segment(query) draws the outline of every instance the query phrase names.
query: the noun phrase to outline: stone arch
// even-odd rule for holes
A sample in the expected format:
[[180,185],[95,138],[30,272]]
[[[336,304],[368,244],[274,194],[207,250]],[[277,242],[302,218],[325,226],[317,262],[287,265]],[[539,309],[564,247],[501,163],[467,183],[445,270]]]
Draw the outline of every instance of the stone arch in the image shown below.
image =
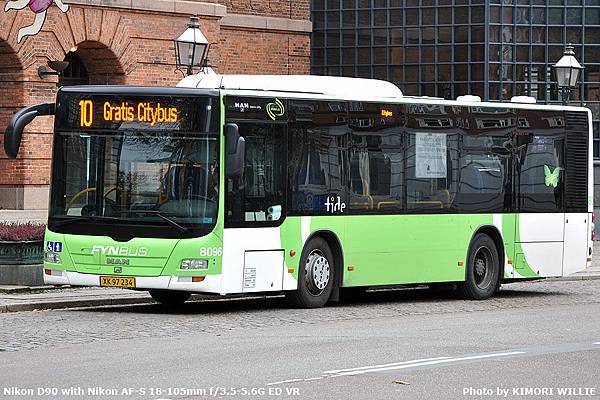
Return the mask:
[[117,55],[109,48],[105,45],[97,41],[85,41],[72,48],[65,56],[65,61],[69,61],[70,65],[64,73],[64,77],[59,81],[59,85],[80,84],[107,85],[118,85],[125,84],[125,71]]
[[23,84],[24,80],[23,73],[23,66],[18,56],[8,42],[0,39],[0,92],[3,96],[0,96],[0,128],[2,133],[12,113],[23,106]]
[[8,41],[0,39],[0,209],[13,208],[19,205],[19,200],[14,187],[14,182],[20,182],[23,175],[23,170],[20,163],[7,159],[3,149],[3,135],[9,121],[13,113],[24,106],[24,85],[25,79],[23,70],[23,66],[15,50]]

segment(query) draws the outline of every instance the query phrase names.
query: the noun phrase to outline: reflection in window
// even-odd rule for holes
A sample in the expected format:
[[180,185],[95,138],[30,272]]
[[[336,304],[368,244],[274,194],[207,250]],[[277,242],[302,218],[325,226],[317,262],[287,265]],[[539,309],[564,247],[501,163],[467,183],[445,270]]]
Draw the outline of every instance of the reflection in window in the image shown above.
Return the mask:
[[431,105],[416,105],[407,107],[407,128],[405,132],[406,206],[407,211],[411,211],[446,212],[451,207],[456,187],[456,160],[458,156],[458,136],[455,132],[455,123],[450,107]]
[[59,134],[61,151],[56,154],[65,161],[64,176],[55,177],[57,182],[64,180],[64,185],[56,185],[65,191],[61,194],[58,190],[53,197],[51,211],[54,216],[102,216],[133,220],[162,221],[156,213],[163,213],[182,223],[213,224],[216,220],[219,184],[218,143],[216,136],[182,136],[139,131],[122,131],[109,134]]
[[[519,206],[521,212],[553,212],[562,210],[562,198],[564,179],[563,149],[564,143],[564,116],[545,112],[523,111],[523,118],[527,119],[533,130],[517,137],[517,183],[519,190]],[[536,135],[535,127],[546,128],[545,135]],[[555,128],[554,133],[547,128]]]
[[568,25],[580,25],[582,22],[582,9],[580,8],[568,8],[567,11],[566,16],[567,21],[566,21]]
[[353,132],[350,150],[350,164],[351,188],[350,209],[356,209],[366,211],[372,211],[390,209],[400,210],[402,198],[402,163],[401,140],[400,132],[396,129],[385,129],[377,132],[368,131],[364,132],[358,131]]
[[289,178],[291,195],[289,199],[292,214],[318,214],[326,212],[325,205],[328,196],[338,196],[346,203],[346,174],[348,130],[347,125],[346,107],[345,103],[299,103],[293,106],[296,110],[296,122],[290,125],[289,132]]
[[550,8],[548,14],[548,24],[555,25],[563,25],[564,23],[564,13],[562,8]]
[[530,9],[525,7],[517,7],[515,11],[515,23],[518,24],[529,24],[530,20],[529,13]]
[[546,24],[546,9],[544,8],[532,8],[531,15],[532,23],[535,24]]
[[281,218],[281,212],[284,196],[284,160],[285,154],[283,129],[282,125],[272,125],[260,123],[238,123],[240,133],[245,139],[245,154],[243,179],[239,182],[229,181],[226,199],[226,222],[254,224],[259,223],[273,223]]
[[510,136],[491,136],[492,131],[485,134],[463,136],[461,156],[459,164],[459,208],[464,211],[474,212],[493,211],[501,212],[504,208],[504,194],[507,171],[508,158],[500,155],[500,149],[507,151],[510,141]]
[[[457,136],[445,133],[431,133],[424,130],[407,134],[406,160],[407,210],[442,210],[450,208],[456,188],[452,184],[452,178],[455,173],[453,169],[457,165],[451,161],[457,157]],[[440,114],[439,118],[431,118],[424,124],[443,124],[444,116]]]

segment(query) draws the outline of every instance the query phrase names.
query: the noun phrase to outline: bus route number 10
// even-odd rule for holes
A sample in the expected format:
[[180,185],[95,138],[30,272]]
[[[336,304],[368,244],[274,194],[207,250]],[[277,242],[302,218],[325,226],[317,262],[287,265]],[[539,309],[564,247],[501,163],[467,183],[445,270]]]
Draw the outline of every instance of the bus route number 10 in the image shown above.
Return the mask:
[[93,102],[90,100],[82,100],[79,102],[80,110],[80,127],[90,127],[93,122]]

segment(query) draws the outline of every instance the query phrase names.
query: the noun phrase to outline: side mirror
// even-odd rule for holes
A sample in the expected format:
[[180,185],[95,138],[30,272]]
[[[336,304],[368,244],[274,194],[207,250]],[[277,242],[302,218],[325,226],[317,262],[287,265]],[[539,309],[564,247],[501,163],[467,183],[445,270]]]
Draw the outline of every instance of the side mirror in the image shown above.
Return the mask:
[[46,116],[55,114],[55,104],[41,104],[24,108],[18,111],[14,114],[9,122],[4,135],[4,148],[8,157],[13,159],[17,157],[20,147],[24,128],[38,116]]
[[238,125],[231,123],[225,124],[225,141],[226,139],[225,147],[226,151],[225,158],[225,176],[230,179],[243,176],[245,152],[245,142],[244,138],[240,136]]

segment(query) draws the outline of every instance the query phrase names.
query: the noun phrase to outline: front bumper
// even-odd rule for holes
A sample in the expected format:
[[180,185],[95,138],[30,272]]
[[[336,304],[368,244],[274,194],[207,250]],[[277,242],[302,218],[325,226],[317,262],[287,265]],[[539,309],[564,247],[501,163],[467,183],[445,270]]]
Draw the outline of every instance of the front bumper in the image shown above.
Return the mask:
[[[179,276],[135,277],[136,285],[136,289],[155,289],[209,293],[220,293],[221,289],[221,275],[207,275],[202,282],[192,282],[190,277]],[[46,285],[96,286],[100,286],[100,282],[99,275],[89,274],[60,270],[51,270],[51,274],[47,274],[45,269],[44,274],[44,281]]]

